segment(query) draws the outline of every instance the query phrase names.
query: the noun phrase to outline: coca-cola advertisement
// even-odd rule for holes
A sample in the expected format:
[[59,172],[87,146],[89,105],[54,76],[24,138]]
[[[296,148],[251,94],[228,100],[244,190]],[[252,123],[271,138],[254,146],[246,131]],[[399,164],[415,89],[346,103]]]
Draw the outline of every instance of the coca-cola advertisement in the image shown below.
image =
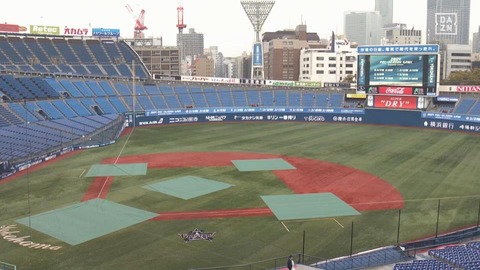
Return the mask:
[[374,107],[377,108],[382,108],[403,109],[417,109],[417,97],[409,96],[375,96],[374,99]]
[[392,95],[413,95],[413,89],[412,87],[394,86],[383,86],[379,87],[379,94]]

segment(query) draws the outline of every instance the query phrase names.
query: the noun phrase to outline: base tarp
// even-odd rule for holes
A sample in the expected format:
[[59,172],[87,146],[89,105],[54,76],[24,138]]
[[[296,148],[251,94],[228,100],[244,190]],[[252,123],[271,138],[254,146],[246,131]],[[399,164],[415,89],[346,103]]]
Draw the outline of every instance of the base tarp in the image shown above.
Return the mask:
[[358,215],[361,214],[348,204],[333,194],[331,193],[313,193],[309,194],[276,195],[260,196],[280,221],[289,220],[295,220],[321,218]]
[[58,239],[71,245],[76,245],[108,234],[125,228],[158,216],[158,214],[149,212],[120,204],[101,199],[94,199],[66,207],[23,218],[15,221],[26,226],[30,225],[33,229]]
[[193,176],[186,176],[168,180],[154,183],[143,186],[144,188],[155,191],[186,200],[204,195],[225,189],[226,189],[234,185],[225,183]]
[[147,163],[133,163],[129,164],[95,164],[91,166],[89,170],[84,177],[91,177],[112,176],[118,176],[141,175],[146,175],[147,171]]
[[231,161],[234,165],[239,171],[262,171],[285,170],[289,170],[296,169],[295,167],[283,159],[279,158],[273,159],[262,159],[240,160],[233,160]]

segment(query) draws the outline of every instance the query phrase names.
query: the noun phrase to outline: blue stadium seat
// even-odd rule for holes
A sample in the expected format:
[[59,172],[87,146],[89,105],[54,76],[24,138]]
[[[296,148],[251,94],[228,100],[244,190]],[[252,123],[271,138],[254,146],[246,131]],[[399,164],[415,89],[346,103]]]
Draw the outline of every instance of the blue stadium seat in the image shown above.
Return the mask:
[[209,107],[221,107],[221,105],[218,94],[217,93],[214,88],[204,88],[204,93],[206,101],[207,102]]
[[248,104],[245,91],[237,89],[235,90],[231,90],[232,94],[234,105],[240,107],[244,107],[248,106]]
[[472,107],[476,100],[471,98],[464,98],[462,99],[461,99],[456,108],[454,111],[454,113],[461,114],[467,114],[467,113]]
[[217,91],[221,104],[222,107],[234,107],[233,97],[231,92],[229,89],[223,88],[218,88]]

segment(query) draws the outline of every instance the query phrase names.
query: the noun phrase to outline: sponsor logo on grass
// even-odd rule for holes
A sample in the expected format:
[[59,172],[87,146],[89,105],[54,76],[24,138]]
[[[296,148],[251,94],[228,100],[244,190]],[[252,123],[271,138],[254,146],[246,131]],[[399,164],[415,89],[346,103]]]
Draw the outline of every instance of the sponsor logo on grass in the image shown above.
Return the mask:
[[34,249],[53,250],[58,250],[62,248],[61,246],[54,246],[47,244],[43,244],[30,241],[26,240],[32,236],[26,235],[28,236],[20,236],[22,237],[17,236],[18,231],[17,230],[17,225],[15,224],[13,225],[1,225],[0,228],[0,237],[7,241],[14,243],[20,246]]
[[187,243],[191,241],[201,240],[212,241],[213,241],[213,237],[215,234],[215,232],[211,233],[207,233],[202,230],[195,228],[195,229],[187,233],[183,233],[178,235]]

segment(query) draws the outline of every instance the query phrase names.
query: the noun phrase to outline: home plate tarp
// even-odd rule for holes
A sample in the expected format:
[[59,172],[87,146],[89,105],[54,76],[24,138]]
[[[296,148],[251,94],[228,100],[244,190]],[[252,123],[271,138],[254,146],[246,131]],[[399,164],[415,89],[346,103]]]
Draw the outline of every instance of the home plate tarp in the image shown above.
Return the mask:
[[95,199],[75,204],[62,208],[19,219],[15,221],[38,231],[58,239],[71,245],[76,245],[128,227],[158,216],[157,214],[101,199]]
[[322,218],[359,215],[361,214],[348,204],[333,194],[331,193],[313,193],[309,194],[272,195],[260,196],[277,218],[279,221]]

